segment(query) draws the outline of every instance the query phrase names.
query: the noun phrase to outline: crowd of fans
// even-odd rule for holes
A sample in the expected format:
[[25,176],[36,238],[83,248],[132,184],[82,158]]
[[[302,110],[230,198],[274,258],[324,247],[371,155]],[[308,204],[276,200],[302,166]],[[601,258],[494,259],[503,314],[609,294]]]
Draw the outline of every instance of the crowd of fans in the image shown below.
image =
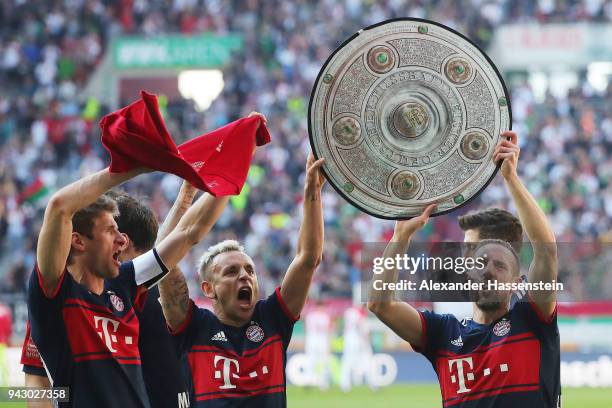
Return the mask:
[[[464,33],[485,49],[499,24],[518,22],[611,22],[612,1],[538,0],[489,1],[485,0],[437,1],[388,0],[381,2],[353,0],[242,1],[198,0],[61,0],[49,1],[9,0],[0,2],[0,236],[0,289],[5,292],[23,292],[35,259],[35,246],[46,197],[60,186],[109,164],[108,156],[101,144],[97,120],[116,106],[104,106],[79,94],[115,36],[125,34],[194,33],[240,33],[246,42],[243,50],[224,71],[225,89],[207,112],[197,113],[189,101],[171,101],[164,110],[166,123],[177,144],[256,110],[267,115],[273,142],[257,152],[243,195],[234,198],[211,235],[184,262],[183,269],[196,281],[195,265],[202,248],[224,238],[239,238],[254,257],[263,291],[269,293],[279,281],[293,256],[300,222],[304,165],[309,149],[307,119],[309,97],[316,76],[325,59],[346,37],[363,27],[390,18],[409,16],[433,19]],[[557,97],[547,93],[544,103],[536,103],[527,81],[511,88],[515,130],[519,131],[522,150],[519,173],[548,216],[560,242],[610,240],[612,206],[612,85],[604,92],[595,92],[584,78],[567,96]],[[363,242],[380,242],[388,239],[394,223],[375,219],[353,208],[328,186],[324,192],[326,231],[325,257],[314,283],[313,294],[324,297],[351,295],[351,284],[358,280],[359,252]],[[512,208],[499,176],[472,204],[453,214],[435,219],[421,234],[420,239],[462,241],[455,217],[471,209],[489,206]],[[158,173],[137,178],[125,187],[131,193],[145,196],[162,221],[181,183],[177,177]],[[199,285],[193,283],[194,296]]]

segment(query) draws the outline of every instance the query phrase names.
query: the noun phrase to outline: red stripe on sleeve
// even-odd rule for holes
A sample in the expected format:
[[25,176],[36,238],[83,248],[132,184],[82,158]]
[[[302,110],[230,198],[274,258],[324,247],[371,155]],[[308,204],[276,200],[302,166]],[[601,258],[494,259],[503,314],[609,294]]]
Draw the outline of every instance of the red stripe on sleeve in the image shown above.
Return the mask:
[[531,298],[529,298],[529,303],[531,307],[540,321],[547,324],[551,324],[553,320],[557,313],[557,306],[555,303],[555,307],[552,313],[547,317],[543,315],[541,310],[539,308],[536,303],[531,300]]
[[36,271],[39,285],[45,297],[49,299],[54,299],[59,291],[60,288],[64,278],[64,276],[66,272],[66,268],[63,270],[56,287],[54,289],[51,294],[52,295],[47,294],[45,287],[43,283],[42,276],[37,263],[36,265]]
[[144,286],[140,286],[139,285],[136,291],[136,295],[134,301],[134,307],[138,312],[142,312],[146,302],[148,294],[148,289]]
[[412,348],[416,351],[422,353],[424,353],[426,349],[427,341],[426,321],[421,311],[417,310],[421,322],[422,334],[422,345],[417,345],[411,344]]
[[186,318],[176,330],[172,330],[172,329],[168,324],[168,328],[172,336],[173,335],[178,335],[182,333],[189,325],[191,322],[193,315],[194,302],[191,298],[189,301],[190,302]]
[[280,290],[280,286],[276,288],[275,292],[280,305],[282,310],[286,316],[290,319],[292,323],[295,323],[300,318],[299,314],[297,317],[292,315],[292,314],[288,309],[282,297]]

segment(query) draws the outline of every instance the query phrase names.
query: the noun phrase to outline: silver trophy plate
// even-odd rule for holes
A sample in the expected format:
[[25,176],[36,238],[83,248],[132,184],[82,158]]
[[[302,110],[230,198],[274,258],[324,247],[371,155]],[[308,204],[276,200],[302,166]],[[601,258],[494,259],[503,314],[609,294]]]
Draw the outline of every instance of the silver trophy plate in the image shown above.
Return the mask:
[[309,135],[315,156],[326,158],[324,172],[330,183],[346,200],[367,213],[384,219],[405,219],[419,215],[428,204],[437,203],[434,216],[451,211],[465,204],[479,193],[494,177],[498,167],[491,159],[502,132],[511,128],[511,114],[508,95],[500,74],[485,53],[459,33],[437,23],[419,19],[401,19],[386,21],[362,30],[344,42],[326,61],[315,82],[309,105]]

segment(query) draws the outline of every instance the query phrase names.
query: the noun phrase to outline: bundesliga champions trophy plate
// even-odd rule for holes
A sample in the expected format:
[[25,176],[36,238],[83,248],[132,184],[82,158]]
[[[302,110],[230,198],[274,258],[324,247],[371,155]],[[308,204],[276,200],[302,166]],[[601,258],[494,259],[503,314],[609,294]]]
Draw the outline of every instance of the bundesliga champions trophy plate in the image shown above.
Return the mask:
[[379,218],[404,219],[419,215],[428,204],[436,203],[435,216],[456,209],[478,194],[494,177],[497,167],[491,159],[502,132],[509,129],[511,122],[509,100],[503,80],[491,61],[480,49],[460,34],[440,24],[418,19],[388,20],[362,30],[346,41],[329,57],[316,80],[309,104],[309,135],[315,157],[326,157],[324,172],[330,183],[344,198],[360,209]]

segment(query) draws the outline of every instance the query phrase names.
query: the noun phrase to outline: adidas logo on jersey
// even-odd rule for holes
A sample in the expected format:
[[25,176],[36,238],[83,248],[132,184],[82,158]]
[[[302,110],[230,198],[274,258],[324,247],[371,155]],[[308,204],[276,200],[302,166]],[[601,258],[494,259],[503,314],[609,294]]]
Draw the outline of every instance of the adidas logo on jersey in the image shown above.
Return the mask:
[[451,340],[451,344],[455,346],[462,347],[463,345],[463,343],[461,335],[456,339],[455,340]]
[[224,332],[222,331],[221,331],[217,333],[211,338],[211,341],[227,341],[227,339]]

